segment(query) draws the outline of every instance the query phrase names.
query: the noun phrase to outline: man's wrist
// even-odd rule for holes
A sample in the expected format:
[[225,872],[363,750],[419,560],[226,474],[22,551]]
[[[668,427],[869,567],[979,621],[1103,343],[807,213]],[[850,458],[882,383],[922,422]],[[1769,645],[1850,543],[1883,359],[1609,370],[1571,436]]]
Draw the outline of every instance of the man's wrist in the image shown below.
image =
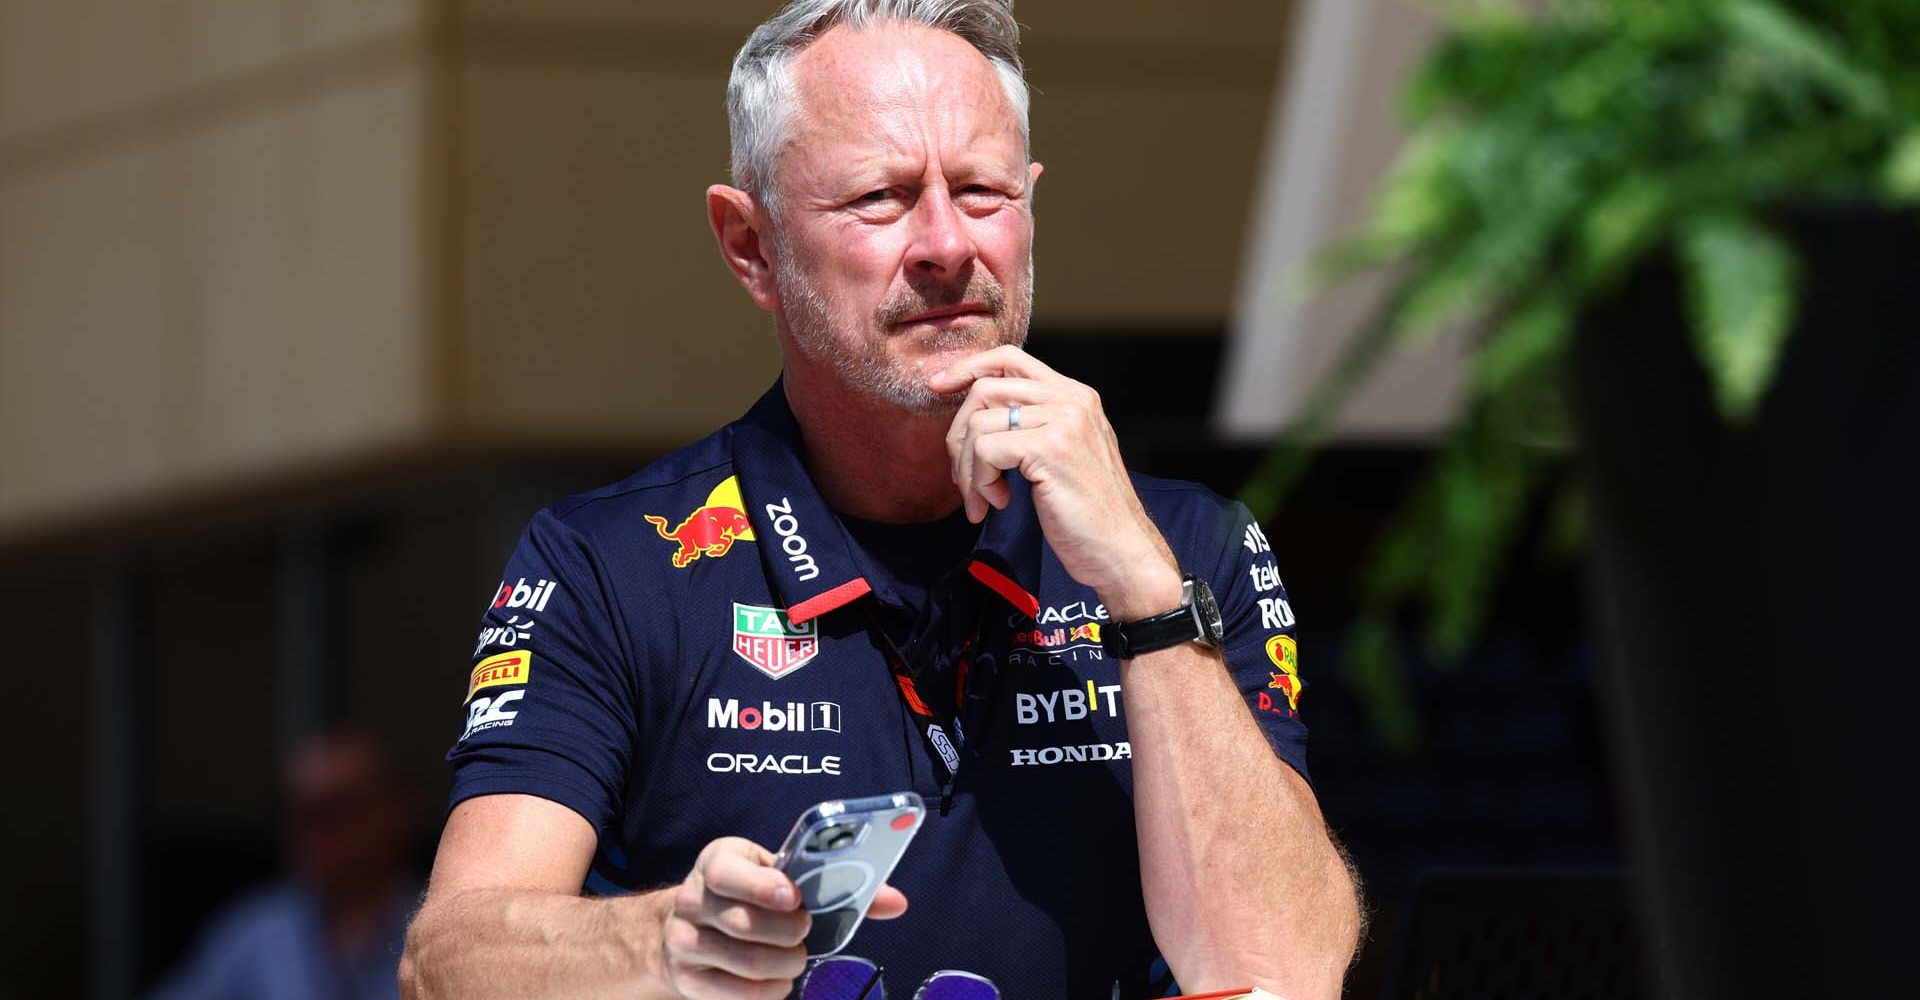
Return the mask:
[[1143,560],[1140,569],[1134,572],[1120,585],[1100,592],[1099,596],[1108,613],[1109,620],[1118,623],[1135,621],[1176,609],[1182,605],[1184,580],[1179,567],[1168,551],[1162,557]]
[[605,900],[611,907],[618,933],[632,970],[642,987],[641,995],[645,997],[670,997],[678,995],[668,975],[665,948],[665,925],[679,887],[675,884],[639,894]]

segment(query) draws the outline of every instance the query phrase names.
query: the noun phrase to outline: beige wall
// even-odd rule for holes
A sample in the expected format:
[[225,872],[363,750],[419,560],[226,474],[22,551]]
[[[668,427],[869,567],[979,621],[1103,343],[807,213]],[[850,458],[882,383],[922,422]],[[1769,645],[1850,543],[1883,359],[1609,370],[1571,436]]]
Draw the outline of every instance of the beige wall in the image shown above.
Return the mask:
[[428,428],[422,304],[421,148],[425,49],[417,5],[381,2],[6,2],[0,6],[0,458],[0,530],[251,477],[267,476],[424,434]]
[[[546,443],[664,447],[693,438],[741,410],[776,367],[767,321],[729,280],[706,233],[700,191],[725,175],[724,80],[729,57],[770,0],[674,4],[617,0],[228,0],[0,1],[0,541],[64,515],[137,510],[152,500],[398,450]],[[1043,162],[1037,325],[1091,332],[1220,326],[1229,311],[1288,5],[1267,0],[1189,0],[1174,17],[1149,0],[1026,0],[1035,153]]]
[[[1400,100],[1403,80],[1437,39],[1442,25],[1433,12],[1396,0],[1301,0],[1289,64],[1277,81],[1262,175],[1235,314],[1217,423],[1227,436],[1267,441],[1299,420],[1322,383],[1391,287],[1388,275],[1374,271],[1343,282],[1309,298],[1300,297],[1293,281],[1319,253],[1362,225],[1373,207],[1376,187],[1398,155],[1404,138]],[[1452,421],[1458,396],[1458,375],[1470,332],[1464,325],[1426,343],[1398,345],[1355,387],[1328,430],[1333,439],[1363,442],[1423,442]]]

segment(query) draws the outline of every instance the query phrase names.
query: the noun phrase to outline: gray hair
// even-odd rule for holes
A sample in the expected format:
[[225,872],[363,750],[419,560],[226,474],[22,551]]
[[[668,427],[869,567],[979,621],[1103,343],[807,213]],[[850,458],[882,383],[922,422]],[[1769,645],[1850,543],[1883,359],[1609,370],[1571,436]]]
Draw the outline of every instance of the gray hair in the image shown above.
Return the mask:
[[734,59],[725,99],[731,138],[731,173],[734,186],[751,192],[771,212],[774,164],[797,104],[790,74],[791,58],[829,30],[841,24],[857,29],[880,23],[913,24],[948,31],[964,39],[989,60],[1019,121],[1023,145],[1027,145],[1029,97],[1019,53],[1019,26],[1012,14],[1013,0],[794,0],[753,31]]

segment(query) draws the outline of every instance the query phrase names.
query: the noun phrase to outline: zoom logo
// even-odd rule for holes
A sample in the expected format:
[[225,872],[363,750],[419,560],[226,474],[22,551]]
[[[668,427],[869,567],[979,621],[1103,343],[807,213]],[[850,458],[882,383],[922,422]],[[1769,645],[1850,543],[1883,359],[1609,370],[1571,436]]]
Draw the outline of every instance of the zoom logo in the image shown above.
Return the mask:
[[765,510],[780,541],[780,546],[799,580],[809,581],[819,576],[816,560],[808,552],[808,542],[800,533],[797,518],[794,514],[789,497],[782,497],[778,503],[765,504]]

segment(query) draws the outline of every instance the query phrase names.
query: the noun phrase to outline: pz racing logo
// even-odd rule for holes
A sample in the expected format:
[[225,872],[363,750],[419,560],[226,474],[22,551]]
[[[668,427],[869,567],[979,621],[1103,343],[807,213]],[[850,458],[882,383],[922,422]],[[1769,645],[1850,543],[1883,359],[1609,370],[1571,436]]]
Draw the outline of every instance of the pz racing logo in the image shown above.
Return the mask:
[[519,712],[507,707],[516,703],[526,694],[523,688],[504,692],[494,697],[480,697],[473,700],[468,707],[468,720],[460,740],[463,741],[475,733],[487,729],[511,725]]

